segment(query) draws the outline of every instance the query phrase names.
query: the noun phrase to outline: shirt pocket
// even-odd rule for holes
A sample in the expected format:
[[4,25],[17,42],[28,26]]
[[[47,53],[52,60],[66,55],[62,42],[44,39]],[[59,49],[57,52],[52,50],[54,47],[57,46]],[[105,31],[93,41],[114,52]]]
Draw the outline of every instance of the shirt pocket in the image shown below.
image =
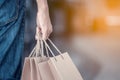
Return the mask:
[[2,25],[3,26],[11,22],[16,20],[18,17],[18,12],[19,14],[18,10],[19,12],[19,7],[18,0],[1,0],[0,3],[0,29]]

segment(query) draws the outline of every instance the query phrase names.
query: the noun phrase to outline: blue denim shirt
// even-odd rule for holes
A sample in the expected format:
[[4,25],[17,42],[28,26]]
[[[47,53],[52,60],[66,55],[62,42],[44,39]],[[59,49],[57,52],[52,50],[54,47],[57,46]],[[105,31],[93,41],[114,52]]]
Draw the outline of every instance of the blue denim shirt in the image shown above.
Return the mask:
[[24,7],[25,1],[23,0],[0,0],[0,80],[20,80],[22,68],[21,65],[21,60],[23,52],[24,40]]
[[4,26],[6,24],[15,20],[16,18],[17,20],[18,15],[19,3],[18,5],[19,1],[18,3],[19,0],[0,0],[0,26]]

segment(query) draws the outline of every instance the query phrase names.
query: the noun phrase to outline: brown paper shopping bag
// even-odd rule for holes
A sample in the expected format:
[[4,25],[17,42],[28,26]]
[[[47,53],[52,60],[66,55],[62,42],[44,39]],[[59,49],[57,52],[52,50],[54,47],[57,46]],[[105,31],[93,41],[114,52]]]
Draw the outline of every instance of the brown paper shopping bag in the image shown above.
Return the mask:
[[57,55],[56,57],[53,52],[50,48],[46,41],[44,41],[46,46],[47,46],[51,53],[52,53],[53,57],[49,57],[48,63],[53,76],[54,76],[54,79],[57,80],[83,80],[81,74],[80,73],[74,64],[72,60],[67,52],[65,53],[61,53],[60,51],[53,43],[50,39],[48,39],[53,46],[59,53],[58,57]]
[[41,79],[44,80],[55,80],[55,79],[51,71],[50,67],[48,63],[48,61],[44,61],[44,62],[38,64],[39,70],[41,75]]
[[[26,57],[25,60],[23,68],[21,80],[55,80],[51,71],[48,63],[49,57],[48,52],[47,52],[48,58],[44,56],[44,52],[43,49],[44,51],[43,47],[43,43],[40,43],[40,41],[37,41],[37,43],[35,47],[32,51],[30,55],[28,56],[30,57]],[[47,50],[47,48],[45,49]]]
[[[21,80],[42,80],[40,74],[39,70],[38,69],[38,62],[39,64],[42,60],[40,59],[43,59],[39,57],[29,56],[30,57],[26,57],[25,60],[23,68]],[[34,54],[32,53],[36,54],[33,52],[32,50],[31,54]],[[36,48],[32,49],[34,50]]]

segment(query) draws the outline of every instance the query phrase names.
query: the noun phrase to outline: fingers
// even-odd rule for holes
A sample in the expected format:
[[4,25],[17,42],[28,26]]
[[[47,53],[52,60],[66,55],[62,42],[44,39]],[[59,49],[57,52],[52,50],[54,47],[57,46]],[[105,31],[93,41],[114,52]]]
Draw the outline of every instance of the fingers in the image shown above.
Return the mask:
[[52,29],[50,27],[44,28],[46,27],[36,27],[36,34],[35,39],[38,40],[42,39],[43,40],[47,40],[52,32]]
[[41,29],[42,33],[42,38],[43,40],[47,40],[49,37],[52,31],[51,31],[50,27],[46,27],[48,28],[43,28]]

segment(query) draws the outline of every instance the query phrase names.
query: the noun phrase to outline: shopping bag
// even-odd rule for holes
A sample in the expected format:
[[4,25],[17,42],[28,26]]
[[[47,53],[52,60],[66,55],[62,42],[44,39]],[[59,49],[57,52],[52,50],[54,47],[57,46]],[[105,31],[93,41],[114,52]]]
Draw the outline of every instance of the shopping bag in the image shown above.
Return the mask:
[[[44,56],[43,51],[43,47],[41,51],[40,53],[40,49],[41,49],[39,45],[39,41],[37,41],[37,45],[35,47],[32,51],[30,55],[28,56],[30,57],[26,57],[25,60],[23,68],[21,80],[55,80],[51,72],[48,62],[49,59],[48,58]],[[40,46],[42,47],[44,46]],[[41,55],[43,56],[40,56]]]
[[60,52],[60,51],[53,43],[50,39],[48,39],[55,49],[58,51],[59,55],[55,56],[49,45],[48,45],[46,41],[44,41],[46,46],[47,46],[51,53],[52,53],[53,57],[49,57],[48,63],[53,76],[54,76],[54,79],[57,80],[83,80],[81,74],[80,73],[74,64],[72,60],[67,52],[63,53]]
[[38,66],[41,76],[41,79],[44,80],[56,80],[53,75],[51,71],[50,67],[48,63],[48,61],[46,61],[39,63]]
[[39,63],[44,59],[46,59],[44,57],[40,57],[36,56],[37,51],[39,47],[38,44],[39,46],[38,42],[37,44],[34,48],[29,56],[30,57],[26,57],[25,60],[22,72],[21,80],[42,80],[40,74],[39,70],[38,69],[38,63]]
[[[45,46],[47,57],[46,55],[46,60],[43,61],[43,59],[38,65],[38,67],[41,77],[42,80],[55,80],[55,79],[51,71],[50,67],[48,63],[49,59],[49,55],[47,47]],[[44,52],[45,54],[44,50],[44,48],[43,44],[44,46],[43,41],[41,41],[41,52],[43,55],[44,56],[45,56]]]
[[38,65],[37,65],[41,60],[40,59],[42,58],[38,57],[26,57],[25,60],[23,68],[21,80],[42,80],[40,76],[40,72],[38,70]]
[[[51,40],[48,39],[53,46],[59,53],[59,55],[55,56],[53,52],[45,40],[42,41],[44,42],[46,47],[47,47],[46,50],[48,49],[51,53],[53,57],[49,57],[48,51],[47,53],[48,55],[46,56],[42,53],[44,53],[43,49],[44,50],[42,46],[41,51],[41,54],[39,55],[43,55],[42,56],[38,56],[38,55],[40,52],[37,51],[39,51],[38,48],[40,49],[40,47],[37,46],[37,48],[34,48],[29,57],[25,58],[25,61],[23,69],[22,76],[21,80],[83,80],[79,72],[72,61],[68,54],[69,53],[64,53],[62,54],[57,47],[53,44]],[[41,44],[43,45],[43,43]],[[36,54],[37,52],[38,54]],[[37,55],[37,57],[35,56]]]

